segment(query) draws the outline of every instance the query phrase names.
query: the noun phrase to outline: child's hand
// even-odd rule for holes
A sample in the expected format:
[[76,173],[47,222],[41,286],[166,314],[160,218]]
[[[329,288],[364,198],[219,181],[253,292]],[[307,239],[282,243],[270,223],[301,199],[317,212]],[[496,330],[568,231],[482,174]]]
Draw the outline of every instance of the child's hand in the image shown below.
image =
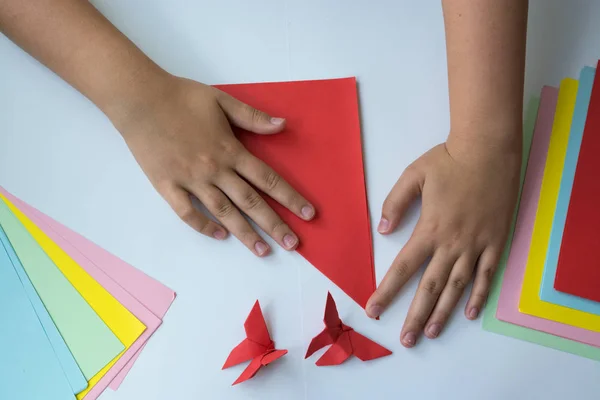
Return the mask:
[[500,151],[471,144],[470,148],[454,149],[447,143],[433,148],[418,159],[406,169],[388,196],[383,206],[382,217],[378,230],[383,234],[390,233],[396,228],[409,205],[417,196],[422,195],[422,209],[420,218],[410,239],[398,255],[376,291],[369,300],[366,310],[369,316],[376,317],[385,309],[403,286],[427,259],[431,257],[409,310],[400,336],[402,344],[407,347],[414,346],[422,330],[429,339],[438,336],[474,274],[475,280],[465,311],[467,318],[476,319],[486,299],[495,270],[506,241],[517,194],[521,160],[520,146],[515,146],[509,151]]
[[[312,206],[274,171],[268,166],[248,152],[233,134],[230,124],[258,134],[273,134],[283,131],[286,120],[271,117],[240,102],[219,90],[190,80],[169,77],[161,89],[149,94],[143,109],[134,111],[115,123],[122,134],[136,159],[154,186],[183,220],[199,232],[218,239],[225,239],[228,230],[259,257],[268,253],[269,247],[253,229],[240,211],[245,213],[282,246],[289,250],[295,249],[299,239],[271,208],[250,184],[254,185],[303,219],[310,220],[315,212]],[[223,225],[216,224],[192,205],[190,194],[196,196],[203,204]]]

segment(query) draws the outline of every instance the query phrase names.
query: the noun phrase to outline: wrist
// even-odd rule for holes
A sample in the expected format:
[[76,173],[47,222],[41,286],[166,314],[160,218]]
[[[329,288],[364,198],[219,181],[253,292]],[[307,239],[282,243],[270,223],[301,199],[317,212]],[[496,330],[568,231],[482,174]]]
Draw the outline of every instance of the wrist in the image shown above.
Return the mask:
[[151,66],[149,67],[141,67],[129,73],[128,76],[124,76],[111,88],[106,88],[105,95],[101,97],[95,102],[98,106],[107,116],[119,131],[123,134],[125,127],[129,125],[132,121],[140,119],[156,108],[158,103],[164,99],[173,86],[172,81],[176,78],[157,66]]
[[454,158],[477,163],[492,163],[504,168],[519,167],[521,163],[523,142],[522,135],[522,127],[521,123],[503,125],[489,125],[485,127],[481,126],[458,129],[452,129],[448,137],[446,144],[447,149],[450,154]]

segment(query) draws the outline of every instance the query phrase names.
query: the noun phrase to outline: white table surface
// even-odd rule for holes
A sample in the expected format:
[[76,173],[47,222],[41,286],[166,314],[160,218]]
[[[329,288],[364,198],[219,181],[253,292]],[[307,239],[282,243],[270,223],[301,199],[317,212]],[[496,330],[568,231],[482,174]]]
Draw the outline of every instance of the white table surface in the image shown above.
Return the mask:
[[[399,345],[399,332],[418,280],[414,278],[381,321],[370,321],[354,303],[297,254],[290,254],[278,248],[264,261],[254,257],[234,239],[219,243],[198,235],[181,222],[151,186],[108,119],[86,99],[6,39],[0,35],[0,185],[176,290],[179,295],[164,322],[118,392],[106,391],[101,400],[140,399],[358,399],[373,397],[384,399],[598,399],[600,391],[600,365],[596,362],[481,330],[480,321],[468,322],[462,314],[465,299],[438,340],[421,339],[417,347],[408,351]],[[170,0],[97,0],[93,3],[144,51],[168,71],[211,84],[357,76],[359,83],[368,194],[373,224],[376,273],[379,281],[409,236],[418,216],[416,210],[398,233],[385,238],[374,232],[384,198],[407,164],[446,137],[449,125],[443,20],[440,1],[278,0]],[[577,77],[580,67],[595,64],[600,54],[600,2],[582,1],[531,1],[525,96],[537,95],[544,84],[558,85],[563,76]],[[352,359],[338,367],[320,368],[302,357],[311,338],[321,330],[326,290],[333,293],[344,321],[394,351],[393,356],[367,363]],[[220,371],[229,351],[244,337],[242,324],[256,298],[260,300],[277,347],[289,349],[289,354],[251,381],[235,387],[230,386],[245,366]]]

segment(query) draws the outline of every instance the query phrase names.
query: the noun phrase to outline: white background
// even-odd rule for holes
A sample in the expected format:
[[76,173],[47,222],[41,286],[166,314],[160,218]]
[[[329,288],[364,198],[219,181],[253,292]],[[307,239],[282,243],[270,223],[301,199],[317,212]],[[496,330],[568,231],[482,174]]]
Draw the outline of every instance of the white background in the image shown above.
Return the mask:
[[[0,185],[176,290],[179,295],[167,318],[118,392],[106,391],[101,400],[142,399],[362,399],[368,396],[384,399],[598,399],[600,391],[600,367],[599,363],[481,330],[480,322],[467,322],[460,309],[437,341],[422,339],[412,351],[400,347],[398,335],[417,282],[415,278],[380,321],[370,321],[356,305],[299,256],[277,248],[266,260],[257,259],[233,239],[220,244],[195,233],[177,218],[150,185],[110,122],[86,99],[0,35]],[[171,0],[97,0],[92,2],[146,53],[168,71],[210,84],[308,79],[354,76],[358,77],[368,194],[373,224],[376,271],[378,282],[408,237],[417,218],[416,209],[400,231],[386,239],[374,232],[383,200],[406,165],[446,137],[449,124],[444,33],[440,1],[278,0]],[[600,1],[531,1],[525,97],[538,94],[543,84],[558,85],[563,76],[577,77],[581,67],[595,64],[600,55]],[[355,358],[338,367],[320,368],[302,357],[311,338],[322,329],[322,315],[327,289],[333,293],[344,321],[394,351],[393,356],[363,364]],[[221,367],[230,350],[243,338],[243,322],[256,298],[260,300],[276,345],[290,353],[250,382],[231,388],[244,365],[221,371]]]

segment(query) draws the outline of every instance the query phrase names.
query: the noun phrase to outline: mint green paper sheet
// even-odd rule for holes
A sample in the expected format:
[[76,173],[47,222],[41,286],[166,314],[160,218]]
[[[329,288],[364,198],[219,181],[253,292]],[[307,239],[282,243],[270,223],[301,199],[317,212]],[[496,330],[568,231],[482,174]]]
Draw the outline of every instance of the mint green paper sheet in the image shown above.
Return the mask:
[[72,388],[66,378],[51,345],[4,247],[0,245],[0,314],[2,318],[0,325],[0,400],[75,400]]
[[85,377],[89,380],[124,350],[124,346],[46,254],[4,202],[0,200],[0,223],[30,280]]
[[[489,296],[483,314],[482,326],[484,330],[497,333],[573,354],[600,361],[600,348],[598,348],[542,332],[501,321],[495,318],[505,270],[516,221],[517,209],[515,211],[507,245],[501,259],[491,287]],[[523,135],[523,160],[521,172],[521,190],[524,179],[539,104],[540,98],[532,98],[528,104],[525,119]]]

